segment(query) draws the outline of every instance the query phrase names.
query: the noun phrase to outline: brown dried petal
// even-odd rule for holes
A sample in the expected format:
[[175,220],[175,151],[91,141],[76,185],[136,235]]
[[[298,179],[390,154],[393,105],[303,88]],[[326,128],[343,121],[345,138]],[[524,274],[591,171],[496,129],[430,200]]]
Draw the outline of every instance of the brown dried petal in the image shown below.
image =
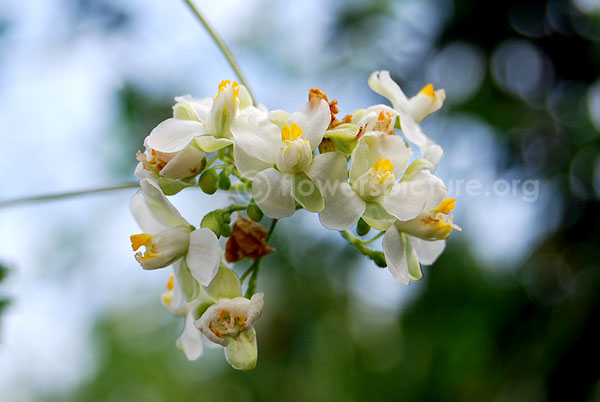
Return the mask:
[[250,258],[255,259],[264,256],[276,250],[268,246],[266,242],[267,232],[264,227],[247,218],[240,217],[234,222],[232,234],[227,241],[225,251],[225,257],[228,262],[236,262],[246,258]]

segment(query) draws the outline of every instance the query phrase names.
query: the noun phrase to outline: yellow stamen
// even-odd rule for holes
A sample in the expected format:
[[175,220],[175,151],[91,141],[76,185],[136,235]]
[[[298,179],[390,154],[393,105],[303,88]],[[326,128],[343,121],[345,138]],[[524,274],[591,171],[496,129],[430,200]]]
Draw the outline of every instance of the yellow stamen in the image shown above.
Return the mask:
[[379,158],[372,167],[379,173],[380,172],[389,172],[393,171],[394,168],[392,163],[391,162],[388,158]]
[[[232,82],[229,80],[222,80],[218,87],[218,95]],[[234,80],[232,85],[231,83],[231,85],[234,91],[234,97],[237,99],[239,96],[239,84],[235,81]]]
[[456,199],[452,198],[447,198],[449,199],[444,199],[440,204],[435,210],[435,212],[444,213],[442,214],[448,215],[455,207],[455,205]]
[[146,245],[151,244],[151,240],[152,236],[146,233],[143,233],[139,234],[130,236],[131,246],[132,244],[132,249],[135,251],[139,249],[142,246]]
[[174,275],[172,274],[171,274],[168,281],[166,285],[167,290],[172,290],[174,286],[173,283],[174,279]]
[[435,92],[434,87],[432,84],[427,84],[418,92],[421,93],[422,93],[432,98],[435,96]]
[[164,294],[160,297],[162,298],[162,302],[169,308],[172,302],[172,295],[170,294]]
[[391,114],[390,112],[386,112],[382,110],[378,116],[378,121],[385,121],[391,119]]
[[297,124],[293,123],[290,125],[285,125],[282,129],[282,141],[290,141],[295,140],[303,135],[303,131],[302,130]]

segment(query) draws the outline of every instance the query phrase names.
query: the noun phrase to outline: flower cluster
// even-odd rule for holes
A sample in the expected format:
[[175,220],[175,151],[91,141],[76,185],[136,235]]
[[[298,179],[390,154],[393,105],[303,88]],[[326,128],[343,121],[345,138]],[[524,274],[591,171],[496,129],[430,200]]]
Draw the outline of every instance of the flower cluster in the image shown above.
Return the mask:
[[[236,369],[252,369],[257,361],[256,333],[252,325],[262,312],[264,295],[255,291],[261,258],[275,250],[267,244],[278,219],[291,216],[300,208],[317,214],[324,228],[340,231],[349,243],[380,266],[387,267],[397,281],[404,284],[422,278],[421,265],[431,265],[444,249],[446,239],[456,227],[450,215],[456,201],[448,198],[444,182],[433,173],[444,151],[421,130],[419,122],[442,107],[446,94],[428,84],[413,98],[407,98],[386,70],[372,73],[368,81],[371,88],[388,99],[393,106],[374,105],[338,119],[337,101],[330,101],[321,89],[310,89],[308,102],[293,114],[254,105],[246,88],[236,82],[222,81],[214,98],[196,99],[189,96],[176,97],[172,117],[159,124],[144,140],[145,152],[138,152],[136,174],[140,179],[140,189],[131,202],[131,210],[143,233],[130,236],[136,259],[145,270],[172,266],[173,271],[162,298],[163,304],[176,315],[186,317],[184,329],[177,343],[189,360],[202,356],[203,344],[224,346],[226,360]],[[198,186],[208,195],[220,190],[237,193],[236,203],[208,213],[197,228],[183,218],[167,198],[190,186]],[[253,260],[243,275],[238,276],[228,264]],[[382,236],[383,251],[372,250],[368,245]],[[272,220],[269,232],[259,224],[265,216]],[[369,239],[362,239],[372,228],[380,232]],[[219,238],[227,238],[222,254]],[[242,296],[242,285],[248,278],[247,291]],[[232,215],[237,212],[236,221],[232,224]],[[350,230],[355,227],[358,238]]]

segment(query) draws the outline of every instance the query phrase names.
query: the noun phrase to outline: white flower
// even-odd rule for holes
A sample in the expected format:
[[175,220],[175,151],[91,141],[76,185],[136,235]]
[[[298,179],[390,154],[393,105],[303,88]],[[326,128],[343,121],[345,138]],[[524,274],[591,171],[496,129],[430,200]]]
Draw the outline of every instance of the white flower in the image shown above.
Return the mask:
[[205,166],[206,160],[204,153],[193,141],[181,151],[170,153],[159,152],[147,146],[144,153],[138,152],[137,155],[138,164],[135,171],[135,175],[140,178],[153,178],[157,179],[161,177],[169,179],[184,179],[193,177],[200,173]]
[[183,351],[188,360],[196,360],[202,356],[203,352],[203,348],[202,335],[196,328],[194,324],[195,318],[194,313],[197,309],[200,301],[197,299],[191,302],[185,302],[184,295],[181,285],[176,276],[171,274],[166,286],[166,291],[162,294],[161,299],[162,303],[176,316],[185,316],[185,324],[182,332],[176,342],[177,346]]
[[130,206],[132,213],[138,224],[145,233],[131,235],[132,248],[136,252],[140,247],[145,246],[145,253],[139,252],[134,256],[144,269],[155,269],[165,267],[172,264],[182,258],[186,259],[184,263],[188,266],[192,276],[202,285],[208,285],[217,273],[220,261],[220,254],[217,237],[210,229],[203,228],[195,230],[179,213],[173,205],[169,202],[155,182],[149,179],[142,179],[140,183],[142,189],[132,198]]
[[315,183],[315,178],[325,175],[332,161],[332,156],[324,154],[313,157],[313,153],[322,140],[331,120],[329,105],[323,99],[318,102],[308,103],[299,111],[290,116],[282,111],[271,112],[268,117],[263,114],[255,113],[241,114],[231,127],[234,141],[234,157],[237,168],[244,177],[253,180],[252,193],[256,203],[266,215],[272,218],[280,218],[290,216],[295,212],[295,201],[311,212],[319,212],[323,207],[323,198]]
[[445,239],[449,236],[453,229],[462,230],[457,225],[453,224],[452,217],[448,218],[444,217],[454,208],[455,199],[445,199],[437,207],[420,214],[417,218],[404,222],[398,221],[385,232],[383,243],[383,248],[388,268],[397,281],[404,284],[408,284],[410,280],[418,280],[422,278],[421,265],[432,265],[445,248]]
[[441,108],[446,97],[444,89],[435,90],[432,84],[426,85],[419,93],[412,98],[408,99],[397,83],[392,80],[388,71],[376,71],[371,74],[368,81],[370,87],[379,94],[385,97],[391,102],[394,109],[398,112],[401,128],[404,134],[409,141],[420,147],[424,157],[436,166],[443,154],[442,148],[423,133],[418,123],[430,114]]
[[197,100],[188,96],[175,98],[178,103],[173,107],[175,116],[160,123],[150,134],[145,141],[146,146],[156,151],[169,154],[181,151],[194,141],[198,148],[205,152],[213,152],[232,144],[230,127],[236,116],[240,110],[250,107],[252,103],[250,96],[246,88],[236,82],[225,80],[219,86],[219,91],[213,99]]
[[263,293],[256,293],[249,299],[242,297],[219,299],[214,305],[210,306],[202,316],[195,323],[196,327],[210,340],[225,347],[225,357],[232,367],[241,370],[247,370],[255,367],[257,359],[256,333],[252,325],[262,312],[263,306]]
[[411,151],[401,137],[372,131],[362,136],[351,158],[349,179],[347,183],[346,163],[345,159],[338,162],[330,173],[338,180],[331,183],[325,191],[325,207],[319,214],[321,223],[327,228],[341,230],[350,228],[362,217],[369,225],[379,230],[385,230],[397,220],[408,220],[414,218],[423,211],[429,199],[438,199],[445,194],[445,186],[440,179],[425,171],[420,174],[411,176],[410,180],[396,181],[396,176],[400,177],[404,174]]

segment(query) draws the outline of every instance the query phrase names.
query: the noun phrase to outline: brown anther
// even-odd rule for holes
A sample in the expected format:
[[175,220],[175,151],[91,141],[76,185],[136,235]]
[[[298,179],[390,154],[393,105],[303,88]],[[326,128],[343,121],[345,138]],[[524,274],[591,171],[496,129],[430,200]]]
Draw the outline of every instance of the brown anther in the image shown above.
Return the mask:
[[276,250],[268,246],[266,242],[267,230],[260,225],[247,218],[239,217],[234,223],[232,233],[226,244],[225,251],[225,257],[228,262],[236,262],[246,258],[250,258],[255,259],[264,256]]
[[338,105],[338,101],[336,100],[329,101],[327,96],[325,92],[318,88],[311,88],[309,91],[309,102],[311,109],[317,106],[321,100],[326,101],[329,105],[331,117],[329,128],[330,129],[337,126],[342,123],[337,119],[336,114],[339,113]]
[[329,152],[335,152],[336,150],[335,143],[334,145],[333,141],[327,138],[323,138],[321,142],[318,147],[321,154]]

